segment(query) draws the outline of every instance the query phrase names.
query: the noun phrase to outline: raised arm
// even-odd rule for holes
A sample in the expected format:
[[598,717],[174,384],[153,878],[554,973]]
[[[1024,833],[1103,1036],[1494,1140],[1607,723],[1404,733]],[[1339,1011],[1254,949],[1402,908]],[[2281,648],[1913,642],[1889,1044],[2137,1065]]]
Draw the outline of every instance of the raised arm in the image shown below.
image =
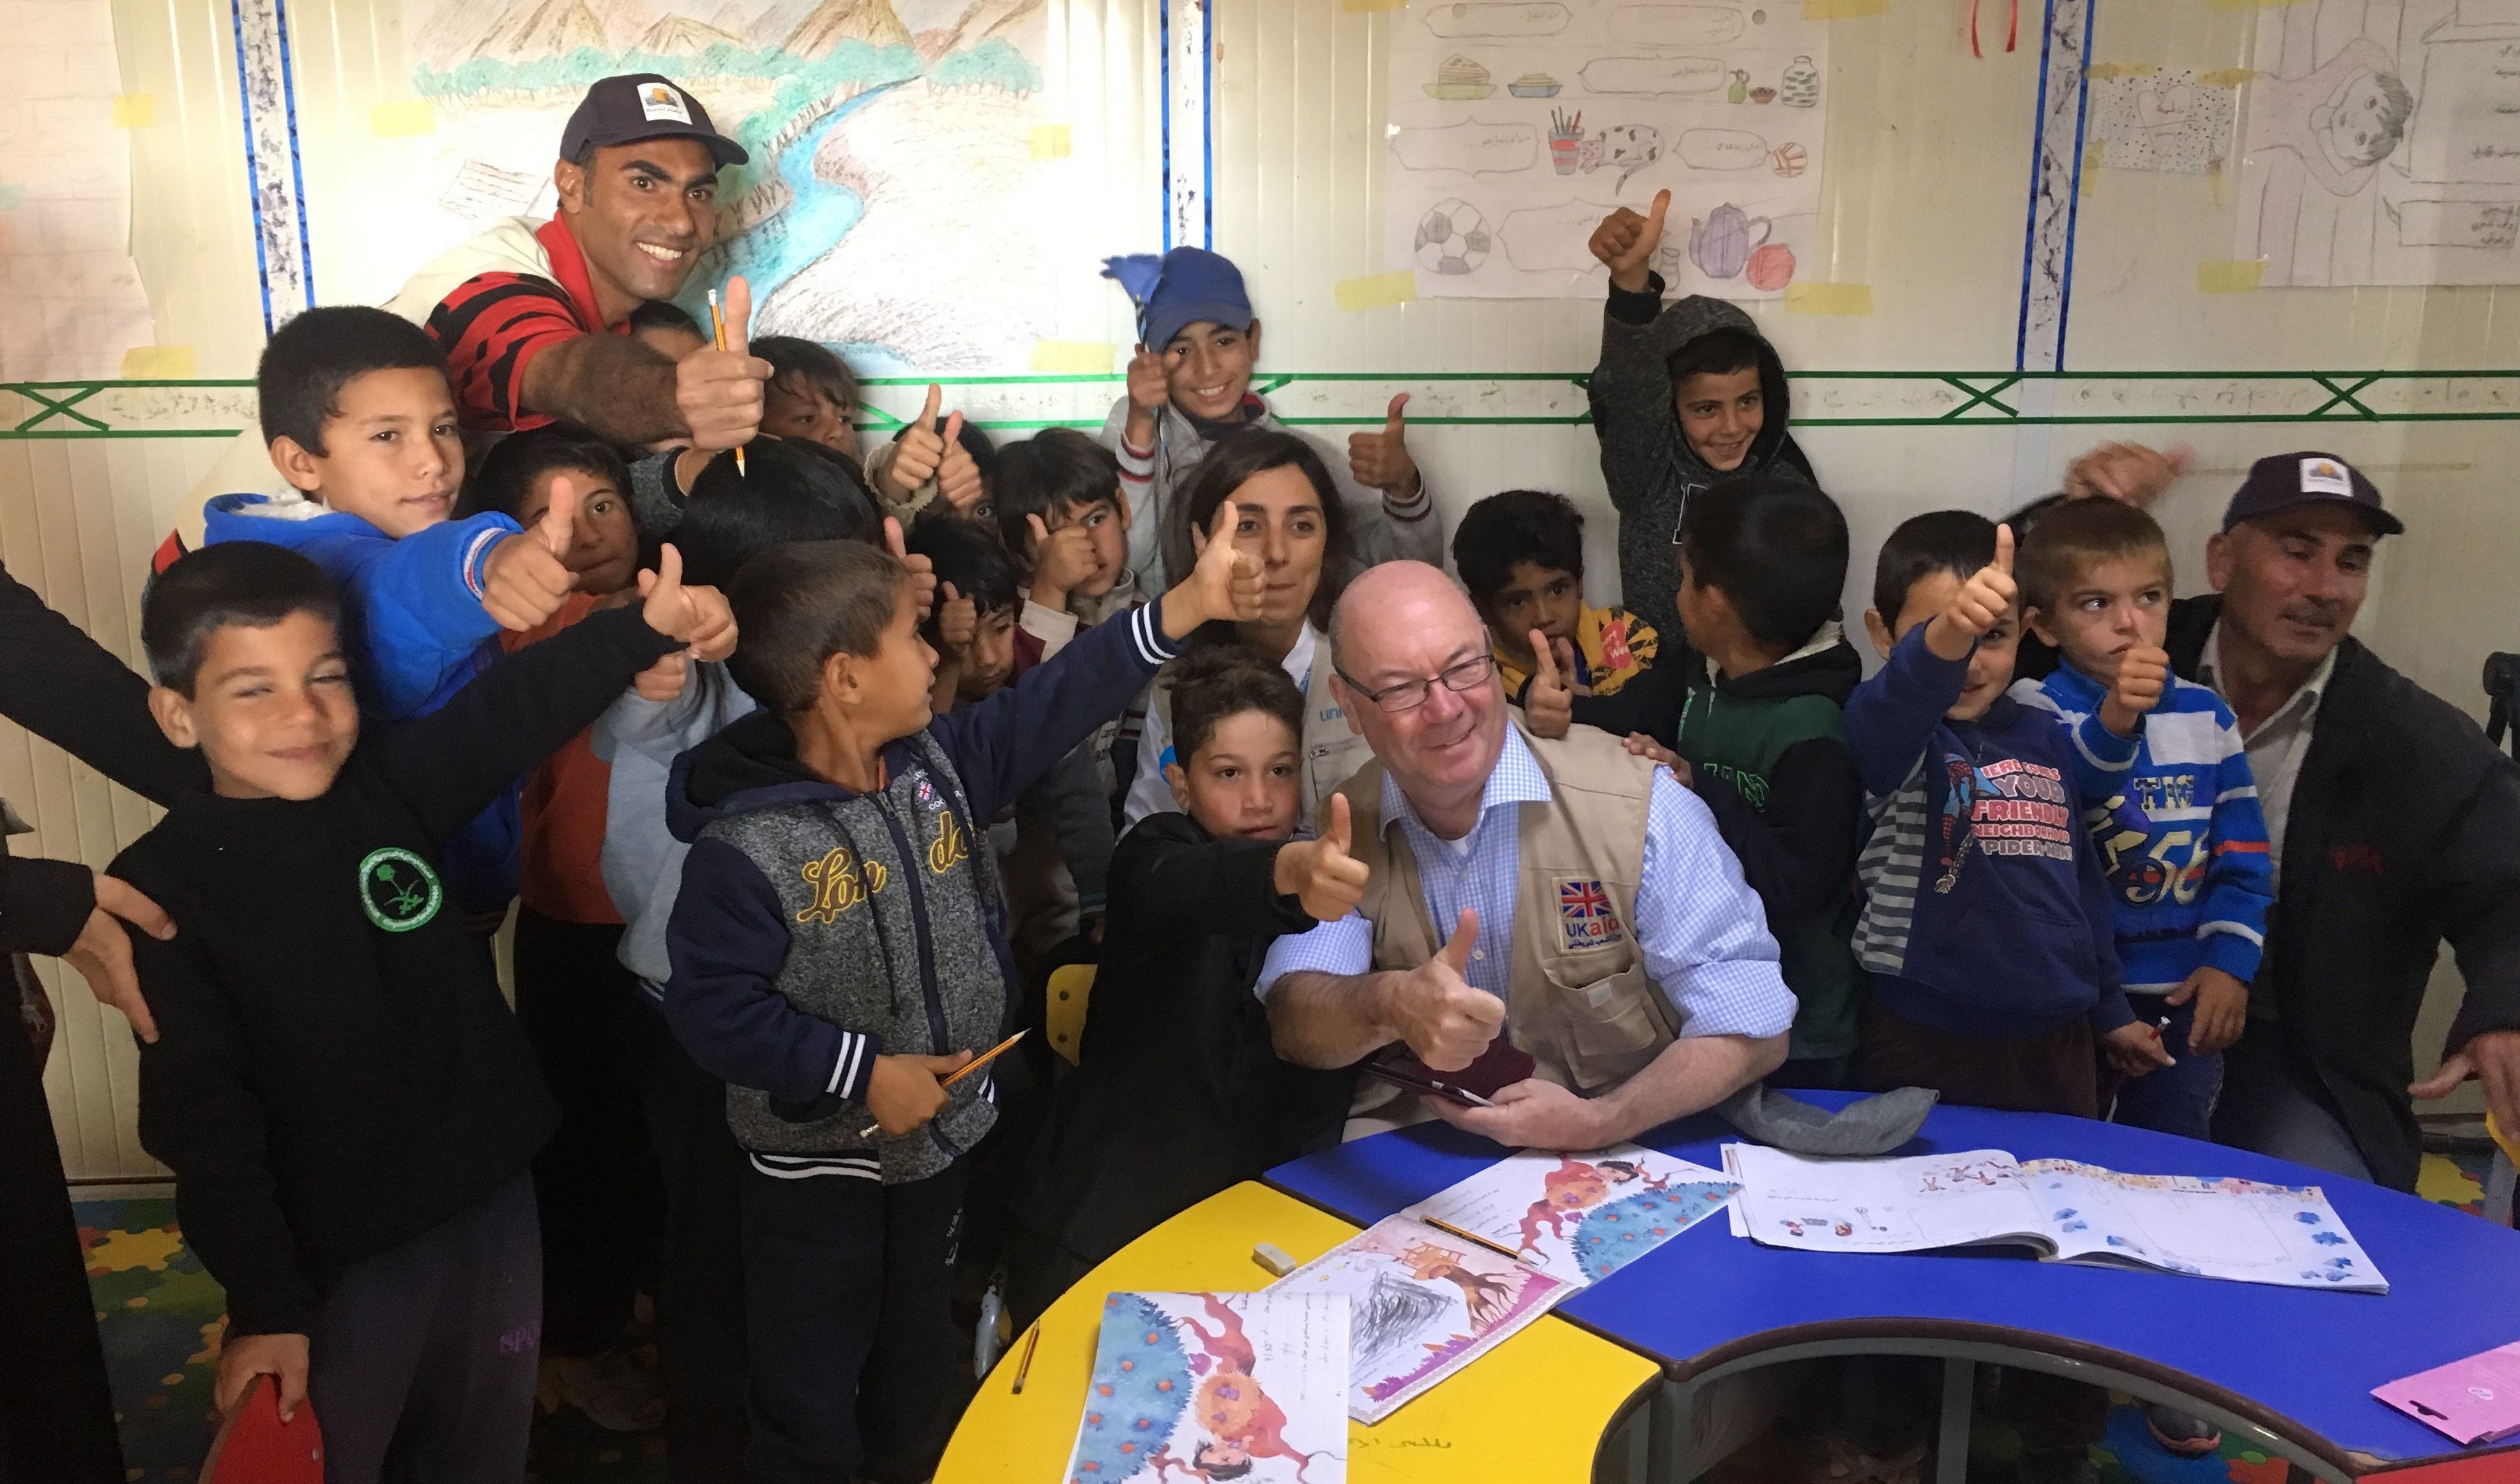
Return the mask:
[[1431,1069],[1458,1070],[1476,1060],[1503,1028],[1506,1008],[1501,998],[1468,984],[1463,976],[1479,931],[1476,912],[1464,908],[1451,939],[1423,965],[1414,969],[1370,971],[1372,925],[1357,912],[1273,943],[1258,980],[1266,1004],[1274,1044],[1281,1057],[1300,1065],[1328,1068],[1349,1065],[1387,1045],[1402,1042]]
[[1639,474],[1658,469],[1668,457],[1676,417],[1671,382],[1654,330],[1666,285],[1649,266],[1661,241],[1671,195],[1661,191],[1647,214],[1622,207],[1609,214],[1595,230],[1588,247],[1610,272],[1599,359],[1587,387],[1603,470],[1614,505],[1620,505],[1646,486]]
[[[726,349],[705,346],[676,363],[630,337],[583,333],[559,303],[523,311],[559,321],[526,340],[520,368],[515,368],[512,414],[551,416],[580,423],[618,442],[647,444],[687,437],[697,449],[711,450],[740,446],[758,433],[771,366],[748,352],[749,289],[743,278],[730,280],[726,296]],[[492,395],[506,387],[483,387]]]
[[207,787],[207,773],[198,752],[175,747],[158,727],[148,711],[149,683],[62,615],[48,607],[36,594],[0,567],[0,714],[51,742],[113,781],[161,805]]

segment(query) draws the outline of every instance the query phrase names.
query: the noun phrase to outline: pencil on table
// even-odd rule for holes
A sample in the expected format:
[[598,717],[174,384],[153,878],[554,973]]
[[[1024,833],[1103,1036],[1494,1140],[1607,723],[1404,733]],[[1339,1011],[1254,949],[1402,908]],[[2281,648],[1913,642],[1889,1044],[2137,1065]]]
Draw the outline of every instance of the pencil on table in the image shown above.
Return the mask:
[[1040,1337],[1040,1326],[1038,1322],[1028,1331],[1025,1346],[1011,1387],[1011,1395],[1022,1394],[1032,1359]]
[[1436,1230],[1471,1242],[1519,1263],[1523,1260],[1519,1253],[1494,1240],[1431,1217],[1419,1217],[1424,1224]]
[[[725,325],[719,302],[718,292],[713,288],[707,291],[706,298],[711,315],[716,349],[723,351],[727,348]],[[740,444],[734,451],[740,477],[748,477],[744,450]]]

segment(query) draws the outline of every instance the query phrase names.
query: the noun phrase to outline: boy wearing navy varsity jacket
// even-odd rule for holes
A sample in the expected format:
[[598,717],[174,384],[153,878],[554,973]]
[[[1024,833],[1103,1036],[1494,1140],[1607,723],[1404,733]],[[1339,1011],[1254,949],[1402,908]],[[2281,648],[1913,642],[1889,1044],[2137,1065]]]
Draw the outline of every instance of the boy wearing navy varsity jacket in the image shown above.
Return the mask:
[[677,761],[668,787],[669,822],[693,843],[667,933],[666,1012],[677,1036],[705,1070],[729,1083],[728,1121],[749,1155],[742,1206],[753,1430],[746,1462],[756,1477],[777,1481],[924,1479],[937,1462],[956,1357],[949,1316],[951,1266],[969,1151],[996,1121],[987,1074],[939,1083],[1004,1035],[1013,980],[1002,894],[980,839],[988,820],[1130,700],[1201,622],[1257,615],[1261,562],[1233,545],[1228,507],[1189,579],[1155,604],[1089,631],[1018,684],[945,716],[928,708],[936,653],[919,636],[922,606],[907,566],[862,542],[814,542],[780,548],[748,562],[728,596],[738,615],[759,627],[731,663],[736,681],[764,707]]
[[2235,717],[2210,688],[2172,677],[2165,645],[2173,579],[2166,540],[2148,514],[2109,499],[2084,499],[2061,505],[2041,520],[2020,554],[2020,582],[2027,625],[2061,654],[2061,665],[2043,682],[2020,681],[2014,697],[2057,714],[2074,741],[2073,768],[2106,875],[2126,991],[2139,1022],[2160,1025],[2172,1065],[2126,1087],[2116,1100],[2115,1120],[2206,1141],[2221,1081],[2221,1051],[2240,1036],[2273,896],[2267,829]]

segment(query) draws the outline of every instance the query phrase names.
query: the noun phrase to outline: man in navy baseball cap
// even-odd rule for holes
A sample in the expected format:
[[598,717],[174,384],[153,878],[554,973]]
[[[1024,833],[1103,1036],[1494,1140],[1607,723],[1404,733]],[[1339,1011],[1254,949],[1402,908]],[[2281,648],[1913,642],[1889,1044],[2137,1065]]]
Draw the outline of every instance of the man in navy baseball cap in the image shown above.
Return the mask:
[[2241,523],[2313,503],[2332,503],[2356,509],[2374,535],[2403,534],[2404,522],[2385,509],[2379,490],[2362,472],[2338,457],[2320,452],[2301,452],[2270,456],[2256,461],[2247,477],[2227,508],[2223,528],[2227,533]]

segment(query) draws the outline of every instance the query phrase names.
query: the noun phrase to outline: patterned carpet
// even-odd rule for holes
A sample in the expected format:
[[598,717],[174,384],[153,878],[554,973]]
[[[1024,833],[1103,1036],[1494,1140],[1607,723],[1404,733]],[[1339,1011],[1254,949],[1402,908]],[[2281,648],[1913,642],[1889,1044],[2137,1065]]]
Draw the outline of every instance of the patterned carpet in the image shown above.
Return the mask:
[[[181,1240],[170,1199],[79,1202],[76,1210],[120,1418],[130,1481],[192,1481],[214,1431],[211,1389],[224,1308],[224,1293]],[[537,1418],[532,1474],[539,1484],[663,1484],[662,1436],[607,1434],[569,1408]],[[2222,1458],[2178,1461],[2152,1445],[2133,1409],[2120,1409],[2104,1446],[2104,1484],[2284,1484],[2284,1465],[2231,1442]],[[2481,1205],[2483,1164],[2427,1154],[2418,1186],[2424,1197],[2473,1212]]]

